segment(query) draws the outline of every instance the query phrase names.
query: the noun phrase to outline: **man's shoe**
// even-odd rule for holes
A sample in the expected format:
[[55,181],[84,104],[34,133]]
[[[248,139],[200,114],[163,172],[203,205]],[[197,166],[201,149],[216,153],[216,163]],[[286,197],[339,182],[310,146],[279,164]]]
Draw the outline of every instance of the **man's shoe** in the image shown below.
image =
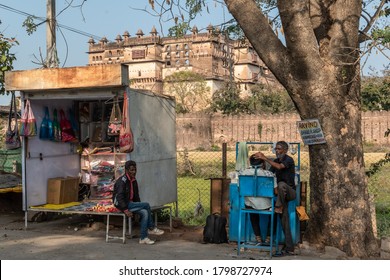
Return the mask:
[[159,229],[156,227],[154,229],[150,230],[149,228],[148,233],[148,234],[155,235],[160,235],[164,234],[164,231]]
[[139,240],[139,244],[144,244],[151,245],[155,243],[155,241],[151,240],[150,239],[146,237],[147,238],[141,239]]
[[289,256],[293,256],[298,254],[293,251],[287,251],[287,250],[283,252],[285,254],[283,255]]

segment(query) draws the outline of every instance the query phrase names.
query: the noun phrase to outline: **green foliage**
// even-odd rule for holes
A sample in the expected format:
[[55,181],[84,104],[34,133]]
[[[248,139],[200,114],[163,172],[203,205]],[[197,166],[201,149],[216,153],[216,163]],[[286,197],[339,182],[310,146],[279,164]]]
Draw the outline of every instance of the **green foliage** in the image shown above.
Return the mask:
[[[208,13],[208,6],[205,4],[206,0],[185,0],[185,9],[182,8],[179,2],[175,4],[178,6],[178,12],[180,16],[173,16],[173,20],[176,25],[168,29],[168,35],[174,37],[181,37],[185,35],[191,28],[190,22],[205,9],[206,9]],[[166,3],[171,9],[174,4],[172,5],[171,1],[166,1]],[[152,5],[150,0],[149,2],[153,8],[154,4],[154,0]],[[185,13],[182,12],[185,10]],[[187,17],[184,16],[187,15]]]
[[367,111],[390,110],[390,76],[380,78],[378,77],[364,79],[362,82],[361,91],[361,96],[362,110]]
[[37,30],[37,26],[34,22],[34,17],[30,16],[28,16],[23,23],[22,26],[25,27],[27,34],[30,35],[36,31]]
[[222,150],[220,146],[219,148],[219,146],[214,144],[214,145],[211,146],[211,151],[221,151]]
[[378,161],[372,164],[371,165],[368,171],[366,171],[366,175],[369,177],[373,176],[375,174],[384,166],[388,163],[390,163],[390,153],[387,153],[385,156],[385,158]]
[[176,113],[187,113],[206,108],[210,104],[210,100],[209,95],[210,89],[207,85],[206,81],[202,75],[195,72],[187,71],[179,71],[165,78],[164,81],[165,92],[167,92],[172,95],[176,96]]
[[7,71],[11,71],[13,68],[13,63],[16,59],[16,55],[10,52],[12,47],[19,44],[18,41],[17,42],[15,38],[6,38],[0,30],[0,94],[4,94],[5,93],[5,89],[4,80],[5,79],[4,74]]
[[390,27],[388,26],[387,26],[383,29],[375,28],[372,33],[372,36],[374,40],[378,41],[382,44],[385,44],[390,43]]
[[183,223],[187,225],[194,226],[204,225],[208,214],[210,210],[206,211],[208,212],[204,211],[201,215],[197,216],[194,216],[193,212],[195,211],[191,210],[184,210],[179,212],[179,216],[183,221]]
[[260,121],[258,124],[258,134],[260,138],[261,138],[263,127],[262,123]]
[[258,84],[251,87],[251,91],[252,95],[246,100],[248,111],[250,113],[272,113],[291,112],[295,112],[295,107],[288,94],[285,90],[272,89],[261,84]]
[[231,83],[227,82],[221,89],[214,92],[212,100],[212,110],[215,112],[219,111],[227,115],[235,115],[247,111],[246,105],[240,97],[240,89],[235,83]]
[[[189,225],[199,225],[203,224],[207,216],[210,212],[210,181],[203,178],[179,177],[177,178],[178,188],[178,198],[179,216],[183,221],[184,224]],[[198,201],[201,203],[204,209],[203,213],[199,215],[195,215],[195,209]]]
[[241,97],[240,88],[233,83],[226,83],[224,87],[214,93],[212,107],[213,111],[221,111],[223,114],[232,115],[243,113],[255,114],[260,113],[272,113],[291,112],[295,112],[295,107],[289,96],[285,90],[272,89],[261,84],[258,84],[251,87],[251,95],[248,97]]
[[190,26],[188,22],[180,22],[182,23],[178,23],[174,26],[169,28],[168,31],[168,36],[173,37],[182,37],[186,34],[189,29],[190,31]]
[[160,209],[154,212],[157,214],[157,220],[160,222],[165,222],[169,220],[170,216],[170,210],[168,209]]
[[371,175],[368,179],[368,185],[369,193],[374,197],[376,214],[376,219],[378,235],[380,237],[390,236],[390,190],[389,177],[388,175],[390,171],[390,162],[382,166],[375,174]]
[[206,8],[207,11],[208,9],[205,3],[207,1],[203,0],[186,0],[186,6],[188,11],[189,19],[192,20],[199,14],[203,11],[203,8]]

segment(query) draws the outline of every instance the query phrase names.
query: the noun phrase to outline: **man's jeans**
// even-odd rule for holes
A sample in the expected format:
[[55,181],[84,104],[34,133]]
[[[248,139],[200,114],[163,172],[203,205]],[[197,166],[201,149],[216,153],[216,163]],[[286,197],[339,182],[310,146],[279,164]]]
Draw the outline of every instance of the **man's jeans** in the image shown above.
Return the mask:
[[131,212],[140,216],[140,238],[143,239],[147,237],[148,237],[148,229],[152,229],[155,227],[154,222],[151,216],[151,211],[149,203],[145,202],[129,202],[128,206],[128,210]]

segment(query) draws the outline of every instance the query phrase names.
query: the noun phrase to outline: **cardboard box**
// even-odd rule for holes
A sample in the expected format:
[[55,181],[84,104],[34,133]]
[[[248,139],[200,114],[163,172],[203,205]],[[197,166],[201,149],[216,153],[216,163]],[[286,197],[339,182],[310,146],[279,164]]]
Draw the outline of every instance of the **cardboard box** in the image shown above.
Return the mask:
[[49,178],[47,188],[47,204],[61,204],[78,201],[79,183],[79,177],[68,177],[66,178]]

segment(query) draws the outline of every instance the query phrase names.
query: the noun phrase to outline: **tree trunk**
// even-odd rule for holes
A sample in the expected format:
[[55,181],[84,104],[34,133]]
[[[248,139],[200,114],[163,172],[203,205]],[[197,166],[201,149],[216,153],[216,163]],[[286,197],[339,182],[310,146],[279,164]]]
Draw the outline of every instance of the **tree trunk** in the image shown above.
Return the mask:
[[[365,173],[362,145],[361,126],[361,114],[358,96],[360,82],[356,81],[351,82],[347,89],[339,81],[336,74],[332,74],[333,79],[323,79],[316,82],[314,86],[310,88],[312,93],[322,94],[322,100],[312,103],[307,113],[311,116],[316,116],[320,121],[327,143],[319,145],[313,145],[309,147],[310,163],[310,215],[311,219],[309,223],[306,236],[308,241],[324,246],[334,246],[345,252],[350,256],[365,258],[378,254],[378,246],[373,233],[367,184]],[[355,98],[346,98],[346,96],[355,96]],[[348,78],[354,81],[354,76]]]
[[373,233],[369,202],[367,183],[364,167],[361,128],[360,83],[358,44],[358,30],[362,1],[340,0],[336,1],[320,0],[303,1],[299,0],[278,0],[278,6],[286,41],[286,47],[281,43],[268,24],[267,20],[252,0],[225,0],[229,10],[241,26],[245,34],[261,58],[287,90],[295,105],[302,119],[318,118],[328,143],[310,146],[310,219],[306,236],[308,240],[322,246],[334,246],[354,257],[366,258],[379,254],[379,247]]

